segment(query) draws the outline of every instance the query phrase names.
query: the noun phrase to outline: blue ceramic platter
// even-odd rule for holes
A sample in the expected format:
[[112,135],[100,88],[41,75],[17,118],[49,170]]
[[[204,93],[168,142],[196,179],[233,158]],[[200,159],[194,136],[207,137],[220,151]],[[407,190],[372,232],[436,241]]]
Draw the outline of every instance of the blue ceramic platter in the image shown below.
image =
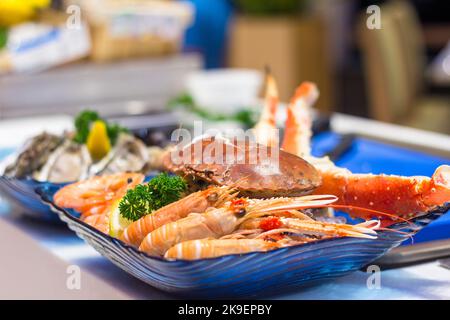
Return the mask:
[[160,258],[151,257],[119,240],[102,233],[78,219],[76,212],[60,208],[53,203],[53,196],[60,187],[50,184],[43,184],[36,189],[43,202],[49,205],[69,227],[97,251],[123,270],[156,288],[186,297],[223,298],[233,298],[266,297],[295,290],[302,286],[309,285],[346,275],[363,267],[398,245],[432,221],[443,215],[450,207],[449,203],[407,223],[399,223],[389,227],[394,230],[399,230],[403,232],[379,231],[377,239],[373,240],[353,238],[342,238],[323,240],[267,252],[225,256],[216,258],[191,261],[167,261]]

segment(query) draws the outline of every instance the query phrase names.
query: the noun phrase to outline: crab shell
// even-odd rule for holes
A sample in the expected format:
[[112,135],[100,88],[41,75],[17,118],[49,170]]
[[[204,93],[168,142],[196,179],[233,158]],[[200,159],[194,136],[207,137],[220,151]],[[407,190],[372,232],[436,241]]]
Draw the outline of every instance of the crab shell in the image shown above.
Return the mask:
[[[260,198],[279,196],[299,196],[309,193],[321,184],[321,176],[311,164],[299,157],[277,149],[274,157],[275,161],[262,161],[262,155],[271,156],[274,149],[259,144],[246,142],[245,143],[227,140],[224,148],[215,147],[215,143],[219,139],[210,137],[197,140],[185,146],[176,148],[165,154],[163,160],[164,168],[184,177],[192,184],[200,188],[207,184],[211,184],[223,186],[232,186],[239,190],[241,195]],[[226,159],[226,156],[234,155],[234,161],[223,161],[219,163],[214,162],[216,154],[224,156],[218,159]],[[202,150],[200,159],[196,150]],[[257,162],[252,155],[257,155]]]

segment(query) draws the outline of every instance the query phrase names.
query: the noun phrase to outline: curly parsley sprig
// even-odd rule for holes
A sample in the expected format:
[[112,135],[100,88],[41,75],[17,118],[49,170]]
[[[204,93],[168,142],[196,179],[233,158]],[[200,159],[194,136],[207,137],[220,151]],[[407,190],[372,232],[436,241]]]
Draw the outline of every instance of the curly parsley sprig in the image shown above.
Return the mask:
[[128,220],[135,221],[157,209],[165,206],[180,199],[187,188],[187,184],[181,177],[175,176],[170,176],[166,173],[162,173],[151,180],[146,184],[137,186],[133,189],[128,190],[126,194],[119,204],[119,210],[121,215]]

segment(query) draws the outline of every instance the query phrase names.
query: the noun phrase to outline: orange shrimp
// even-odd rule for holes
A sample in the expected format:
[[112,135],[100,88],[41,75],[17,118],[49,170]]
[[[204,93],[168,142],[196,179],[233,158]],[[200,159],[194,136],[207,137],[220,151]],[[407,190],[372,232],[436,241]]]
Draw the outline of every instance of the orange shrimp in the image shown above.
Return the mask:
[[274,242],[271,242],[260,239],[202,239],[198,240],[192,240],[179,243],[168,249],[164,256],[167,259],[176,259],[193,260],[205,258],[210,258],[233,254],[241,254],[251,252],[262,252],[272,250],[280,247],[280,245]]
[[97,176],[68,185],[60,189],[54,196],[55,204],[61,207],[74,209],[80,212],[87,212],[94,207],[98,207],[104,205],[113,200],[123,196],[128,189],[132,188],[141,183],[144,179],[144,175],[137,173],[119,173],[110,175]]
[[[290,233],[313,236],[330,237],[354,237],[371,239],[375,239],[377,236],[376,230],[380,225],[379,221],[375,220],[368,221],[355,225],[331,223],[306,219],[291,218],[271,216],[269,217],[256,219],[251,223],[243,224],[240,228],[260,229],[264,231],[268,231],[280,229]],[[264,232],[263,234],[257,237],[264,237]]]
[[238,199],[235,201],[231,201],[221,208],[211,208],[202,214],[193,213],[186,217],[177,221],[166,224],[159,228],[149,233],[144,239],[138,249],[152,255],[162,255],[171,247],[180,242],[191,240],[207,238],[218,238],[231,233],[244,221],[257,215],[288,210],[295,210],[305,208],[322,207],[335,201],[337,199],[332,196],[303,196],[305,197],[282,198],[274,198],[262,200],[252,199]]
[[109,234],[109,216],[106,214],[94,214],[96,215],[92,215],[85,217],[84,216],[81,220],[95,228],[100,231],[106,234]]
[[264,106],[260,119],[253,129],[256,140],[260,144],[272,147],[279,142],[274,138],[274,134],[276,131],[276,115],[277,109],[279,102],[278,91],[276,83],[274,78],[269,74],[267,75],[266,92]]
[[199,213],[205,212],[210,207],[220,206],[227,201],[229,201],[237,195],[233,188],[227,187],[209,187],[208,189],[196,192],[189,195],[150,214],[149,214],[134,222],[125,229],[120,238],[123,241],[131,245],[138,247],[146,236],[154,230],[170,222],[173,222],[185,217],[189,214],[194,212]]
[[82,213],[81,211],[82,217],[82,218],[86,218],[92,215],[104,214],[110,207],[110,201],[107,202],[99,205],[98,205],[90,207],[91,208],[84,210]]
[[374,231],[379,225],[379,221],[368,221],[358,225],[333,224],[311,220],[306,220],[287,218],[276,218],[281,220],[280,225],[277,229],[269,230],[252,239],[242,238],[236,238],[220,239],[208,238],[183,241],[173,246],[166,251],[164,255],[165,259],[177,259],[192,260],[215,257],[233,254],[240,254],[252,252],[262,252],[306,242],[313,241],[315,238],[300,238],[297,240],[292,240],[280,238],[279,241],[267,241],[265,238],[269,239],[277,233],[282,233],[286,232],[296,234],[306,235],[325,236],[325,238],[346,236],[372,239],[376,238],[376,232]]
[[100,231],[104,233],[109,234],[109,219],[111,211],[112,206],[114,205],[114,201],[110,201],[100,206],[93,207],[87,211],[83,212],[79,220],[81,220],[95,228]]
[[[290,211],[286,211],[276,212],[272,213],[273,218],[279,219],[281,217],[295,218],[299,219],[312,220],[314,219],[305,214],[299,211],[292,210]],[[258,218],[260,217],[256,218],[249,219],[245,221],[240,225],[239,229],[257,229],[261,228],[260,224],[265,218]],[[262,227],[262,229],[266,229],[264,228]]]

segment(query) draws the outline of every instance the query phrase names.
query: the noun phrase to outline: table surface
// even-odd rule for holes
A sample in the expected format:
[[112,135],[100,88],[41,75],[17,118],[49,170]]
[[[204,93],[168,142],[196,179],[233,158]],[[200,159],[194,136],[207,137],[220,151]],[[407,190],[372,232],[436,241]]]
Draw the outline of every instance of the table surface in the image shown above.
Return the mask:
[[[0,255],[7,258],[7,262],[0,265],[0,298],[16,298],[109,299],[171,299],[171,295],[151,287],[129,275],[101,256],[64,226],[51,225],[23,217],[19,211],[0,199]],[[450,299],[450,270],[443,268],[437,261],[403,268],[383,271],[380,275],[380,289],[368,286],[371,274],[360,271],[324,284],[299,290],[293,293],[269,298],[280,299]],[[447,152],[450,147],[450,137],[442,135],[407,129],[395,126],[377,123],[373,121],[341,115],[335,115],[332,120],[332,127],[336,132],[356,131],[360,128],[359,133],[380,138],[393,135],[400,142],[409,144],[413,142],[427,146],[426,140],[443,143],[440,151]],[[26,138],[44,128],[52,128],[55,132],[70,128],[72,119],[62,116],[18,120],[0,121],[0,149],[8,151],[17,146]],[[81,288],[77,290],[68,290],[67,283],[70,278],[70,266],[78,266],[81,272]],[[427,160],[418,174],[427,174],[435,164]],[[320,145],[324,148],[315,149],[316,153],[325,152],[328,140],[332,141],[334,136],[329,136]],[[449,157],[432,157],[435,161],[450,164]],[[372,165],[361,168],[377,172],[377,167]],[[340,159],[343,166],[346,162],[347,155]],[[358,154],[358,147],[348,152]],[[379,128],[370,133],[370,127]],[[402,135],[410,139],[399,139]],[[380,126],[386,129],[380,131]]]

